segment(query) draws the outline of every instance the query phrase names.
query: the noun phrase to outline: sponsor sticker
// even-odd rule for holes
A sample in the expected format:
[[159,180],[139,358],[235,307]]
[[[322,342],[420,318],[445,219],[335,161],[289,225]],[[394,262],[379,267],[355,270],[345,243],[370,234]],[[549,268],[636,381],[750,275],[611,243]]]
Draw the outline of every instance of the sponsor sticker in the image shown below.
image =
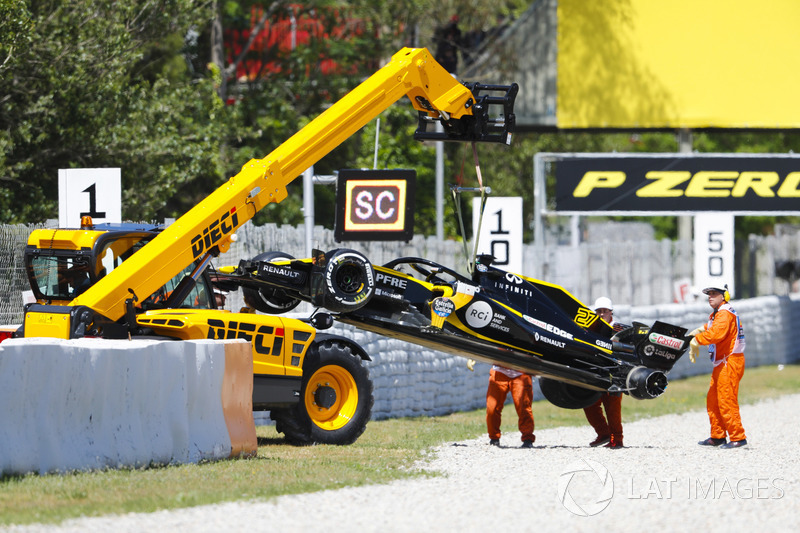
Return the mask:
[[407,286],[408,280],[401,278],[385,274],[386,273],[378,272],[376,274],[376,281],[377,283],[405,290]]
[[448,317],[455,309],[455,305],[453,301],[448,298],[441,297],[434,299],[432,307],[433,312],[437,315],[444,318]]
[[471,304],[469,306],[466,310],[466,320],[468,325],[474,328],[482,328],[488,325],[491,321],[493,317],[493,312],[490,304],[484,301],[479,301]]
[[393,300],[402,301],[404,297],[400,294],[384,290],[379,287],[376,287],[375,292],[376,297],[389,298]]
[[545,343],[561,348],[564,348],[566,343],[555,340],[544,336],[539,336],[537,333],[536,338],[537,336],[536,340]]
[[[504,292],[508,295],[514,295],[518,294],[525,297],[532,298],[536,296],[533,291],[524,287],[496,281],[494,285],[495,288]],[[522,280],[519,278],[516,279],[520,279],[520,284]]]
[[273,275],[281,277],[290,280],[295,280],[299,278],[302,274],[301,272],[279,266],[272,265],[267,263],[261,264],[261,269],[260,274],[265,275]]
[[523,315],[523,319],[532,324],[550,333],[560,336],[569,340],[573,340],[574,335],[568,332],[550,324],[546,322],[534,318],[527,315]]
[[676,355],[670,352],[656,348],[652,345],[648,345],[644,347],[644,352],[646,356],[651,357],[654,355],[670,360],[676,359]]
[[595,344],[600,347],[608,350],[612,350],[614,348],[613,347],[612,343],[605,342],[600,340],[596,340]]
[[497,329],[506,333],[510,332],[510,328],[505,325],[506,317],[504,314],[495,313],[489,327]]
[[655,344],[675,349],[680,349],[683,345],[683,341],[679,339],[656,333],[651,333],[649,336],[649,341]]

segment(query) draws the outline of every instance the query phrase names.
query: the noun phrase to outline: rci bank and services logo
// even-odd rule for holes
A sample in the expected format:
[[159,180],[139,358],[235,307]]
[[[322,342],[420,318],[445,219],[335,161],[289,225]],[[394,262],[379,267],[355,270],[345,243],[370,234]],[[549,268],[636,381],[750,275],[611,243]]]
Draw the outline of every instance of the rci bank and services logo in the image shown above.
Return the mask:
[[601,512],[609,505],[614,493],[614,483],[612,477],[607,468],[598,462],[587,459],[582,459],[568,465],[564,472],[558,478],[558,497],[563,506],[575,515],[587,517],[595,515]]

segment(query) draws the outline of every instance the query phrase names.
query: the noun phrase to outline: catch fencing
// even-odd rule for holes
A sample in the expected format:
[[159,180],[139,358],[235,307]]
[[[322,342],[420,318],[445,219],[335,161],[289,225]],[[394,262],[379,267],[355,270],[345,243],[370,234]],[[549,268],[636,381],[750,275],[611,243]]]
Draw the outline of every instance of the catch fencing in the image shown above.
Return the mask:
[[44,227],[44,225],[0,225],[0,324],[16,324],[21,323],[23,302],[22,292],[31,289],[24,269],[23,258],[23,253],[28,236],[34,229]]

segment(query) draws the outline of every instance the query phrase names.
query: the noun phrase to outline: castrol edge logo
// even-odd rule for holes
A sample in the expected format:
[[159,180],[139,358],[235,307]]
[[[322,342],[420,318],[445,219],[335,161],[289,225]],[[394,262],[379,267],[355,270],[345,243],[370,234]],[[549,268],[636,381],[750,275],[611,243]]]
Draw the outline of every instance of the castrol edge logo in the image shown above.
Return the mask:
[[651,333],[649,336],[649,341],[655,344],[675,349],[679,349],[683,346],[683,341],[675,338],[656,333]]

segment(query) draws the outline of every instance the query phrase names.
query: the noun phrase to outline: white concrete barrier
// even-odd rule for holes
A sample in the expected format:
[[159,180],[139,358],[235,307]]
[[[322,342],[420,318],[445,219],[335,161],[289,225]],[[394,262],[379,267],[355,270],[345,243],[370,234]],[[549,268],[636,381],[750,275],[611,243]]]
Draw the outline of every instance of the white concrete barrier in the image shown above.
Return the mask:
[[7,339],[0,346],[0,474],[42,473],[196,462],[205,459],[220,459],[243,453],[254,453],[257,447],[252,416],[248,419],[253,431],[237,429],[233,442],[223,407],[227,357],[250,360],[236,372],[247,372],[250,390],[227,398],[247,413],[252,413],[252,361],[247,348],[244,352],[231,343],[248,347],[245,341],[195,341],[177,342],[146,340],[120,341],[97,339],[60,340],[48,339]]
[[[226,363],[220,341],[157,342],[147,341],[8,339],[0,345],[0,473],[41,472],[198,461],[256,452],[252,407],[252,362],[247,344],[238,340],[240,368],[236,380],[227,379],[227,392],[240,394],[221,400]],[[484,407],[490,365],[478,362],[473,373],[466,368],[466,358],[439,352],[337,323],[331,331],[355,340],[373,359],[366,363],[374,383],[373,420],[411,416],[435,416]],[[747,338],[747,367],[799,362],[800,352],[800,295],[762,297],[732,302],[743,320]],[[693,329],[706,321],[711,308],[704,303],[649,306],[617,306],[614,317],[627,324],[635,320],[648,324],[660,320]],[[711,372],[711,364],[702,356],[694,365],[684,356],[670,373],[670,380]],[[231,406],[236,414],[225,416],[223,404]],[[535,400],[543,397],[534,385]]]

